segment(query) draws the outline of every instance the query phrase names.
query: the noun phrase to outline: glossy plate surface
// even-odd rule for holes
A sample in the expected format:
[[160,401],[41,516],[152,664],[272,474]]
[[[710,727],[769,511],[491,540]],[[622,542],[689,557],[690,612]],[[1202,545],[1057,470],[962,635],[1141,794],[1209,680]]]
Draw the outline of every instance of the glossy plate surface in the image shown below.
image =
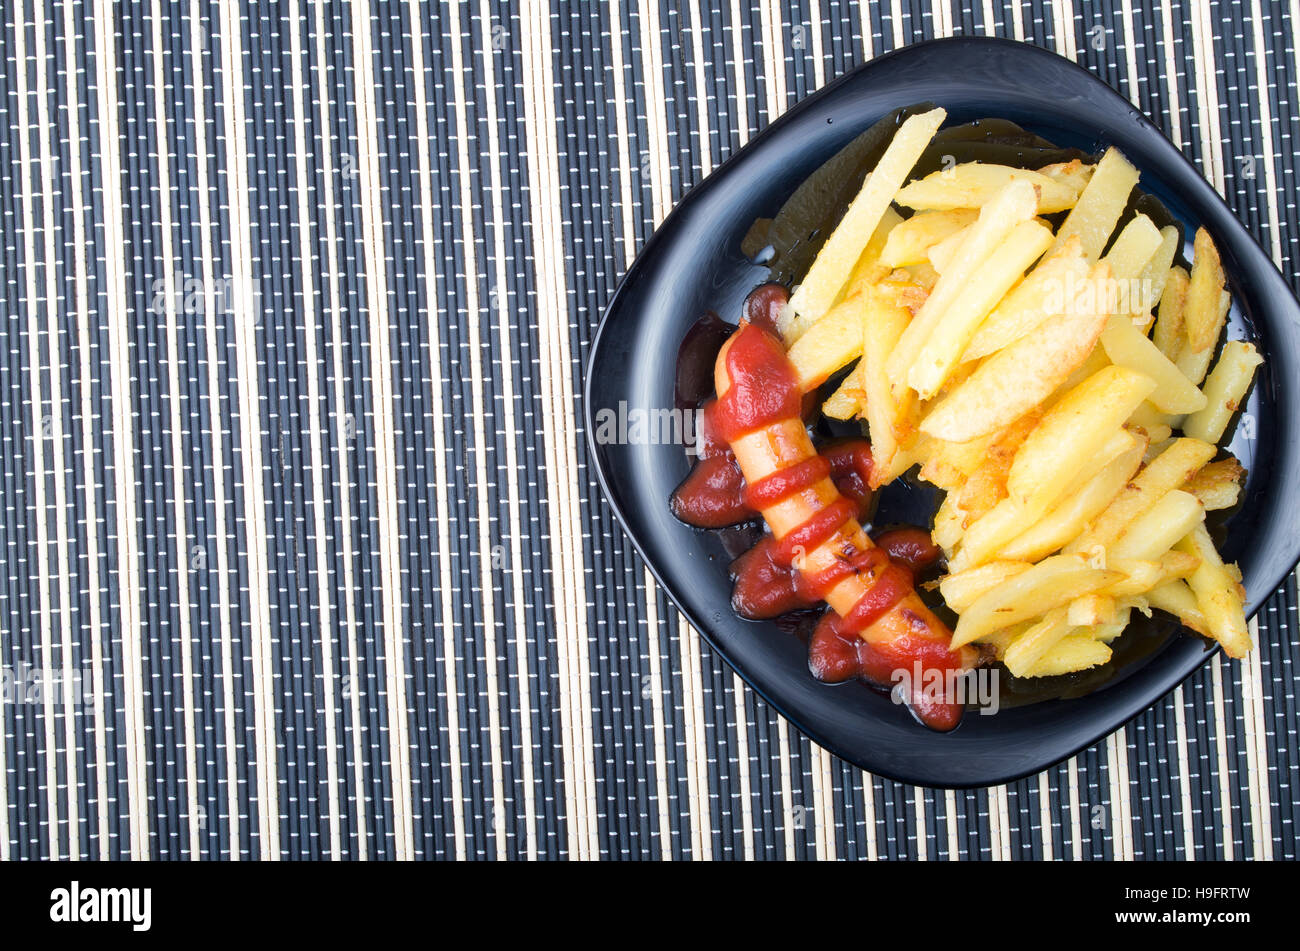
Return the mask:
[[[1203,224],[1219,246],[1234,300],[1228,335],[1255,342],[1266,359],[1228,448],[1250,468],[1242,504],[1223,522],[1225,558],[1240,561],[1253,615],[1300,558],[1300,435],[1293,388],[1300,372],[1300,306],[1272,262],[1192,165],[1150,122],[1104,83],[1068,61],[1041,49],[1008,41],[961,38],[914,46],[872,61],[803,101],[685,196],[640,254],[606,311],[593,346],[584,386],[588,440],[609,502],[665,590],[695,626],[754,689],[814,741],[868,771],[905,782],[942,787],[988,786],[1035,773],[1097,741],[1164,696],[1208,659],[1207,643],[1164,619],[1141,635],[1151,649],[1111,665],[1104,682],[1075,697],[1005,707],[993,717],[969,713],[957,731],[944,735],[929,732],[883,695],[855,683],[832,688],[814,681],[807,671],[805,644],[775,624],[740,620],[730,609],[729,558],[716,534],[691,529],[672,518],[667,500],[690,467],[680,444],[597,440],[597,414],[603,409],[671,409],[679,343],[687,329],[709,309],[734,322],[745,294],[769,275],[741,253],[741,241],[757,218],[771,217],[806,177],[873,123],[900,107],[928,101],[945,107],[949,124],[990,117],[1006,118],[1056,144],[1095,154],[1114,144],[1142,171],[1138,188],[1160,200],[1190,235]],[[901,486],[882,499],[877,524],[915,518],[916,501]]]

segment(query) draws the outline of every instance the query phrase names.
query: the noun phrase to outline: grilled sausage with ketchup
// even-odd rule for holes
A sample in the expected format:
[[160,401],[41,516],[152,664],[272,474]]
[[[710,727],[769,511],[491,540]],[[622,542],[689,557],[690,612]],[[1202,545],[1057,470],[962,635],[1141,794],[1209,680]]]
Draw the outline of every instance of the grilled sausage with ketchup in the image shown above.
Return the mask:
[[857,669],[876,682],[887,684],[904,671],[912,689],[908,701],[921,721],[937,729],[952,729],[960,719],[961,706],[934,683],[952,684],[951,678],[938,679],[933,675],[970,669],[979,655],[970,648],[949,652],[951,632],[915,594],[911,570],[895,562],[868,537],[858,520],[858,503],[842,495],[830,477],[830,463],[815,450],[801,415],[803,388],[778,339],[756,323],[744,322],[722,348],[715,363],[716,402],[709,409],[709,425],[730,447],[747,484],[746,502],[763,515],[774,537],[773,558],[798,569],[804,589],[831,606],[813,638],[809,664],[821,680],[836,680],[843,652],[835,647],[850,640],[857,649]]

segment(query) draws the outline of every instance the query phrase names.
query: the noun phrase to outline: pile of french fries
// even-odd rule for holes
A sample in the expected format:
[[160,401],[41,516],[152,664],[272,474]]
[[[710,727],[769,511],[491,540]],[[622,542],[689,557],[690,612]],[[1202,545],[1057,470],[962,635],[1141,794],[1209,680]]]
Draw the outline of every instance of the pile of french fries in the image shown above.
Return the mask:
[[1206,512],[1236,505],[1244,469],[1217,448],[1262,359],[1250,342],[1220,342],[1230,302],[1220,257],[1205,230],[1196,232],[1190,272],[1175,262],[1181,235],[1138,212],[1122,222],[1139,172],[1114,148],[1093,165],[1075,160],[1033,171],[980,163],[958,164],[911,182],[910,173],[946,115],[937,109],[906,119],[795,291],[779,325],[800,378],[816,384],[850,368],[822,409],[829,418],[866,420],[875,456],[877,487],[919,464],[920,477],[946,491],[931,530],[950,566],[938,589],[957,616],[953,647],[978,641],[1019,677],[1053,676],[1104,664],[1135,611],[1165,610],[1238,658],[1251,648],[1239,569],[1223,562],[1205,527]]

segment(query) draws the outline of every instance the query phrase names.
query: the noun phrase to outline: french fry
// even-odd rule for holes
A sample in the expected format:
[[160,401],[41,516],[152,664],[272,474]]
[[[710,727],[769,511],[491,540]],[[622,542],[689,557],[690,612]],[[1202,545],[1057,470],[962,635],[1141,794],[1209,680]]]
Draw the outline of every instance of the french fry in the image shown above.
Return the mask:
[[1067,607],[1067,624],[1073,628],[1090,627],[1111,623],[1115,618],[1117,611],[1115,598],[1105,593],[1093,592],[1072,600]]
[[1186,435],[1216,444],[1222,437],[1229,421],[1237,411],[1253,380],[1255,369],[1264,361],[1252,344],[1238,341],[1228,341],[1222,349],[1219,359],[1203,386],[1207,404],[1198,412],[1194,412],[1183,422]]
[[923,114],[911,116],[903,122],[843,217],[821,249],[790,302],[796,313],[816,320],[828,312],[848,280],[867,242],[876,229],[895,196],[946,116],[944,109],[937,108]]
[[972,162],[937,171],[902,188],[895,199],[900,205],[918,210],[980,209],[1011,181],[1019,180],[1029,182],[1038,194],[1037,213],[1048,214],[1067,210],[1075,206],[1080,193],[1067,178],[1054,179],[1037,172],[1001,165]]
[[1230,456],[1226,459],[1207,464],[1188,480],[1185,490],[1196,496],[1208,511],[1227,509],[1234,507],[1238,502],[1241,486],[1241,480],[1245,472],[1236,459]]
[[1109,646],[1100,639],[1087,633],[1071,633],[1065,635],[1039,657],[1037,661],[1017,676],[1028,678],[1051,677],[1088,669],[1105,664],[1110,660],[1112,652]]
[[927,262],[930,248],[974,222],[978,216],[978,211],[973,207],[968,209],[921,212],[902,222],[891,230],[880,255],[880,263],[894,269]]
[[1198,351],[1191,347],[1187,342],[1183,341],[1179,354],[1175,362],[1180,371],[1194,385],[1200,386],[1206,375],[1213,357],[1214,352],[1212,348]]
[[1122,573],[1124,578],[1101,590],[1099,594],[1118,599],[1127,599],[1144,594],[1166,582],[1188,577],[1199,566],[1199,559],[1185,552],[1170,549],[1156,560],[1114,558],[1109,560],[1107,567]]
[[927,251],[926,262],[940,275],[947,271],[951,266],[971,230],[972,225],[967,225],[955,231],[931,246]]
[[1207,350],[1217,341],[1227,312],[1229,300],[1224,290],[1226,279],[1217,248],[1204,228],[1198,228],[1194,240],[1194,257],[1184,309],[1184,319],[1188,346],[1195,352]]
[[908,394],[903,394],[901,399],[894,397],[884,370],[884,364],[912,319],[909,312],[882,288],[866,294],[867,312],[862,324],[862,376],[866,414],[876,464],[872,473],[873,488],[883,483],[875,480],[892,478],[899,447],[899,428],[907,408]]
[[1113,583],[1123,577],[1120,572],[1090,567],[1086,559],[1078,555],[1059,555],[1048,558],[981,595],[959,618],[951,644],[951,650],[977,640],[991,632],[1060,608],[1075,598]]
[[1204,525],[1197,525],[1179,545],[1181,549],[1199,557],[1200,564],[1188,581],[1212,638],[1219,642],[1229,657],[1239,658],[1249,651],[1252,645],[1246,621],[1240,583],[1230,574],[1219,555]]
[[1014,640],[1006,649],[1002,659],[1005,666],[1014,676],[1023,676],[1053,647],[1069,632],[1068,613],[1065,608],[1059,608],[1049,612],[1037,623]]
[[[855,296],[887,275],[890,269],[881,265],[879,259],[890,233],[904,219],[891,207],[884,212],[875,231],[871,236],[851,272],[837,305]],[[830,312],[823,314],[797,313],[792,305],[788,304],[777,321],[777,328],[787,347],[791,347],[807,332]]]
[[1181,242],[1181,236],[1177,227],[1170,225],[1160,230],[1161,243],[1138,276],[1136,293],[1133,302],[1134,325],[1145,334],[1149,331],[1153,318],[1153,310],[1161,300],[1171,273],[1171,266]]
[[1010,288],[1052,243],[1051,229],[1034,220],[1018,223],[1008,236],[981,265],[979,282],[970,287],[946,308],[930,336],[924,343],[907,375],[907,383],[923,399],[930,399],[937,393],[952,374],[978,325]]
[[954,493],[948,493],[937,510],[931,532],[932,540],[943,549],[946,555],[951,555],[960,539],[964,528],[964,515],[956,504],[958,496]]
[[1154,342],[1164,355],[1171,359],[1176,359],[1182,344],[1183,316],[1186,295],[1189,281],[1188,272],[1180,266],[1172,266],[1168,272],[1166,281],[1159,301],[1158,314],[1152,337]]
[[804,391],[814,390],[837,371],[861,356],[866,303],[860,295],[837,304],[824,318],[816,323],[789,348],[787,355]]
[[1196,497],[1184,491],[1176,489],[1166,493],[1144,513],[1130,523],[1117,541],[1107,549],[1108,559],[1156,560],[1183,537],[1204,521],[1204,508]]
[[[964,442],[995,432],[1022,416],[1056,390],[1087,357],[1095,345],[1108,317],[1104,309],[1086,313],[1063,313],[1047,319],[1025,335],[988,358],[964,381],[938,402],[921,424],[922,431],[944,440]],[[1105,282],[1106,266],[1099,264],[1090,280]],[[1169,368],[1183,380],[1171,363]]]
[[[1112,275],[1117,283],[1136,280],[1161,245],[1163,236],[1147,215],[1137,213],[1123,228],[1102,260],[1109,264]],[[1116,313],[1134,313],[1126,299]],[[1127,298],[1128,294],[1126,287],[1122,295]]]
[[990,443],[980,463],[965,481],[958,492],[958,506],[964,514],[964,526],[980,518],[1005,496],[1008,473],[1018,450],[1028,435],[1038,423],[1038,413],[1030,413],[1015,422],[1002,431]]
[[1187,627],[1204,636],[1210,636],[1208,623],[1201,611],[1195,595],[1188,584],[1182,580],[1173,580],[1158,586],[1147,593],[1147,599],[1152,606],[1175,616]]
[[978,598],[1009,579],[1025,572],[1032,566],[1028,562],[1008,561],[994,561],[962,573],[948,575],[940,581],[939,588],[944,600],[953,611],[961,613],[967,610]]
[[1036,561],[1059,549],[1082,532],[1089,522],[1101,512],[1124,487],[1137,469],[1146,446],[1145,439],[1134,439],[1132,446],[1110,462],[1094,475],[1077,491],[1068,493],[1039,521],[1028,528],[1000,550],[999,557],[1024,561]]
[[980,325],[963,355],[964,360],[979,359],[1005,347],[1027,334],[1049,317],[1066,312],[1077,305],[1079,294],[1088,278],[1090,270],[1078,239],[1073,237],[1040,261],[1026,277],[1015,286]]
[[930,295],[898,342],[886,364],[886,373],[893,387],[899,392],[908,385],[910,370],[933,333],[943,319],[948,308],[966,296],[971,278],[982,271],[986,261],[1018,224],[1032,217],[1036,203],[1032,186],[1022,181],[1013,181],[982,209],[976,223],[970,227],[952,264],[944,271]]
[[1095,167],[1078,159],[1074,159],[1068,162],[1049,165],[1038,169],[1039,173],[1059,183],[1068,185],[1075,193],[1081,193],[1090,180]]
[[1156,386],[1148,398],[1153,405],[1162,412],[1181,415],[1198,411],[1206,407],[1206,396],[1186,378],[1174,363],[1167,358],[1153,342],[1136,328],[1128,316],[1118,316],[1110,319],[1101,334],[1101,342],[1109,359],[1117,366],[1126,366],[1155,380]]
[[1154,389],[1155,383],[1147,376],[1125,368],[1106,367],[1064,395],[1045,415],[1036,430],[1025,440],[1012,466],[1008,479],[1008,496],[1029,513],[1042,513],[1058,498],[1072,477],[1085,466],[1088,459],[1100,450],[1133,411]]
[[1087,185],[1058,231],[1055,247],[1059,247],[1072,236],[1078,235],[1084,253],[1091,262],[1099,257],[1128,202],[1129,197],[1139,178],[1138,170],[1115,148],[1110,148],[1105,154],[1096,167]]
[[1116,542],[1131,523],[1145,513],[1168,492],[1181,486],[1216,453],[1215,447],[1199,440],[1182,438],[1175,441],[1141,470],[1110,503],[1085,532],[1064,548],[1068,552],[1090,551],[1096,548],[1108,548]]
[[864,409],[865,390],[863,380],[863,363],[859,360],[830,397],[822,405],[822,413],[831,418],[844,421],[860,416]]
[[941,440],[922,434],[917,449],[924,461],[919,474],[920,478],[947,491],[957,488],[967,480],[981,465],[993,440],[993,435],[960,443]]

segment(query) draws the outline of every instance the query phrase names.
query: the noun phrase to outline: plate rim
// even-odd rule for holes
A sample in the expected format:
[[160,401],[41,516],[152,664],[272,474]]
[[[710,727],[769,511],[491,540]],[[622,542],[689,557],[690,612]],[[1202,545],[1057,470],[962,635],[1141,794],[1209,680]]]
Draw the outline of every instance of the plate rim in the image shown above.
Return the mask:
[[[1168,697],[1223,649],[1211,641],[1196,664],[1119,719],[1100,723],[1100,731],[1042,765],[1004,770],[989,780],[962,782],[938,782],[889,767],[865,764],[859,756],[843,749],[782,702],[775,700],[722,648],[705,620],[676,597],[635,532],[612,487],[595,438],[596,424],[592,392],[595,367],[615,313],[676,219],[682,216],[702,187],[832,92],[881,63],[945,46],[997,48],[1013,55],[1044,59],[1081,75],[1097,93],[1124,107],[1130,118],[1158,136],[1192,177],[1202,200],[1219,213],[1220,220],[1230,222],[1240,238],[1249,240],[1252,252],[1264,262],[1295,304],[1296,296],[1270,254],[1187,155],[1148,116],[1088,68],[1053,51],[1033,44],[1000,37],[954,36],[915,42],[864,61],[800,99],[701,179],[687,187],[639,250],[620,278],[602,313],[591,339],[589,354],[583,367],[582,410],[588,453],[606,504],[665,596],[692,624],[712,650],[760,698],[813,743],[874,776],[923,788],[960,790],[990,788],[1040,774],[1089,749]],[[1247,618],[1253,618],[1300,562],[1300,540],[1288,564],[1278,566],[1256,605],[1247,604]]]

